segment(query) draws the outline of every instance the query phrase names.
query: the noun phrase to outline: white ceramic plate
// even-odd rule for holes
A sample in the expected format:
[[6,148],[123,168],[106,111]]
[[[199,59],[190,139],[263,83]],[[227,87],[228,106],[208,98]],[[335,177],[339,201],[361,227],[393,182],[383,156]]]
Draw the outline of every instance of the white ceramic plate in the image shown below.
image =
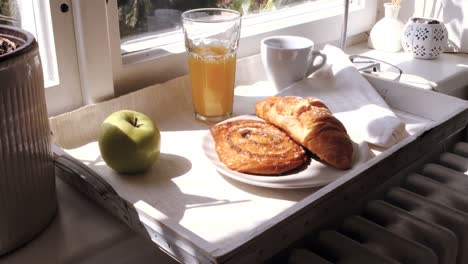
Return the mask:
[[[368,160],[370,151],[366,142],[357,143],[353,142],[354,151],[353,152],[353,167],[349,170],[340,170],[326,165],[312,158],[309,163],[301,167],[279,176],[266,176],[243,173],[229,169],[220,161],[215,150],[215,143],[209,131],[204,137],[202,147],[206,156],[214,165],[219,172],[224,175],[238,181],[253,185],[274,188],[305,188],[322,186],[327,184],[342,176],[358,166]],[[245,115],[232,118],[222,122],[226,122],[241,119],[249,119],[262,120],[257,117],[249,115]]]

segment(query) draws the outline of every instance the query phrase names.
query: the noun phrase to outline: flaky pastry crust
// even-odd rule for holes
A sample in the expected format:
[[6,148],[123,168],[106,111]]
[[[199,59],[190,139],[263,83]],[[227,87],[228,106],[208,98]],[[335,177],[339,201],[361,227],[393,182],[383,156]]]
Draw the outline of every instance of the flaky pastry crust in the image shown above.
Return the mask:
[[256,115],[261,118],[270,123],[281,128],[295,141],[309,150],[325,162],[339,169],[349,169],[352,165],[353,146],[345,128],[341,122],[335,118],[325,104],[318,99],[310,97],[304,98],[294,96],[278,97],[274,96],[256,103],[255,107]]

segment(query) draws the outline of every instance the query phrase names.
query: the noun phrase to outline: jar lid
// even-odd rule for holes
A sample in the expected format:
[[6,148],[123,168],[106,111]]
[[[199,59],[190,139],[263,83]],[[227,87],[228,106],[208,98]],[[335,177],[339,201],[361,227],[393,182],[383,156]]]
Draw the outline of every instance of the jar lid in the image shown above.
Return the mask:
[[412,20],[410,21],[414,23],[427,24],[440,24],[442,23],[438,21],[438,20],[430,18],[428,18],[414,17],[409,20]]

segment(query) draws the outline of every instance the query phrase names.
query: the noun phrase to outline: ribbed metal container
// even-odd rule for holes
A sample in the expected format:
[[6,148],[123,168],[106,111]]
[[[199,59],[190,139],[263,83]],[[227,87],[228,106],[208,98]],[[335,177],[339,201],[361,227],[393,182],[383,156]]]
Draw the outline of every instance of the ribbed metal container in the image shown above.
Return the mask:
[[44,84],[41,63],[39,55],[38,44],[30,33],[14,27],[0,26],[0,36],[8,38],[17,44],[19,48],[12,52],[0,56],[0,256],[24,244],[36,236],[50,223],[56,211],[57,203],[55,189],[54,167],[50,142],[50,133],[45,98]]

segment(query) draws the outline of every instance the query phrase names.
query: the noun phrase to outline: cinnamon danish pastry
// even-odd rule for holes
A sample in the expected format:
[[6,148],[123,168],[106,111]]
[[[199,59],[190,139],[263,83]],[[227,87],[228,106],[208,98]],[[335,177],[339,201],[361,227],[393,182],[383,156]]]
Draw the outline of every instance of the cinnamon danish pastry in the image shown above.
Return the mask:
[[264,175],[277,175],[289,171],[302,165],[306,162],[307,158],[305,150],[281,130],[275,126],[259,120],[235,120],[210,127],[210,131],[215,141],[215,150],[220,160],[230,169],[245,173]]

